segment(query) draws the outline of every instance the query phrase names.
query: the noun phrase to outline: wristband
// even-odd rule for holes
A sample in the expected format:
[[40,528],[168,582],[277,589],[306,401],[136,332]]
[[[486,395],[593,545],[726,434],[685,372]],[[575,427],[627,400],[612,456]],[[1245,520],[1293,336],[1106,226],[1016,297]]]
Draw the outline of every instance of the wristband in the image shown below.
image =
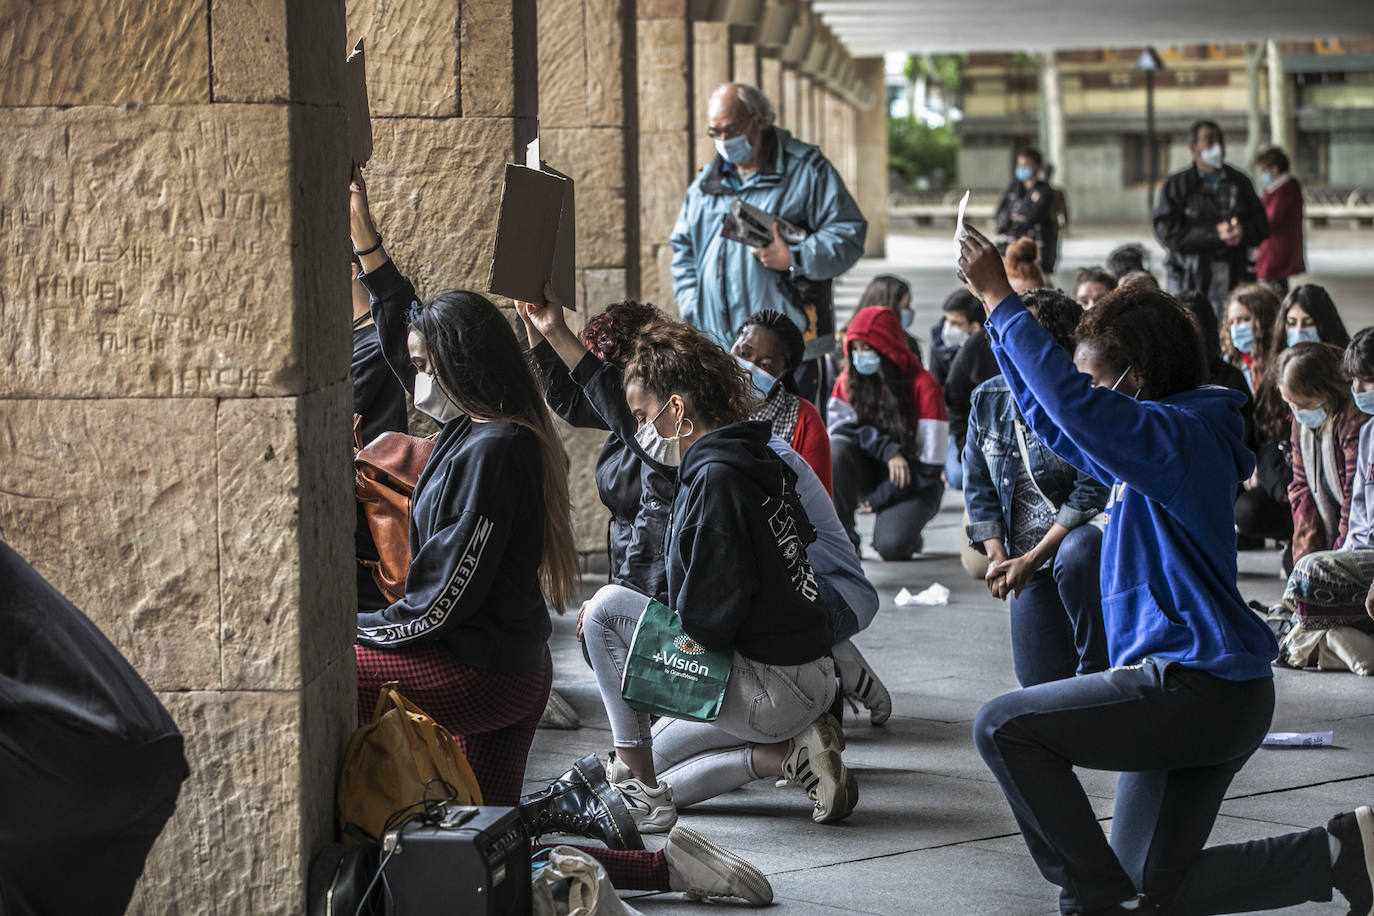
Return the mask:
[[365,250],[359,250],[355,248],[353,250],[353,255],[360,257],[372,254],[382,247],[383,242],[381,234],[378,231],[377,236],[377,240],[375,245]]

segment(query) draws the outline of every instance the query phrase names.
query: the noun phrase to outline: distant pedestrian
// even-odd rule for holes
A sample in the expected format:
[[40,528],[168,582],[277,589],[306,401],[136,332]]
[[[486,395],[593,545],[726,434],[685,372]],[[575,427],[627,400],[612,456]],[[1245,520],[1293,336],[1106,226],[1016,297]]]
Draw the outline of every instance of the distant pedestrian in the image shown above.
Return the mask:
[[1015,239],[1026,237],[1032,238],[1038,247],[1040,267],[1046,272],[1053,271],[1056,260],[1058,241],[1058,225],[1055,207],[1055,192],[1041,175],[1044,165],[1043,158],[1037,149],[1024,147],[1017,153],[1013,179],[1001,196],[996,213],[996,227],[999,234]]
[[1259,247],[1256,260],[1256,273],[1259,280],[1269,286],[1281,298],[1288,292],[1290,276],[1305,272],[1303,228],[1304,212],[1303,193],[1300,183],[1291,175],[1289,157],[1280,149],[1272,146],[1257,157],[1258,174],[1264,189],[1261,199],[1270,228],[1270,235]]

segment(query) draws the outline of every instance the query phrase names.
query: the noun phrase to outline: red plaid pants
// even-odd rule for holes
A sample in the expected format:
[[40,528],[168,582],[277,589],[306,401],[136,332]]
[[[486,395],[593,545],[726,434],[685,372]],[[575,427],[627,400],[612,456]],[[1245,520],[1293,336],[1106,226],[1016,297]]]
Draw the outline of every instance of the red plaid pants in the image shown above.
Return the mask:
[[516,806],[521,794],[529,750],[548,699],[552,681],[552,664],[547,648],[542,665],[534,672],[519,674],[486,671],[459,664],[444,646],[434,645],[398,650],[383,650],[355,644],[358,675],[358,713],[360,725],[371,721],[382,685],[397,680],[402,694],[454,735],[476,777],[486,805]]

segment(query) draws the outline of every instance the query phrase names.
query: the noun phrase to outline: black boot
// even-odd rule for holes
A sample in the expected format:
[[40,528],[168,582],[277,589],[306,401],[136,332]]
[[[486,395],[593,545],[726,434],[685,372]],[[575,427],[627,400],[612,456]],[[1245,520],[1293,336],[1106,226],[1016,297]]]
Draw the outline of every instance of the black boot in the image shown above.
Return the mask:
[[519,811],[533,840],[548,832],[564,833],[597,839],[613,850],[642,850],[644,846],[638,830],[619,792],[609,785],[603,768],[595,755],[588,755],[575,763],[572,768],[543,791],[524,796],[519,803]]

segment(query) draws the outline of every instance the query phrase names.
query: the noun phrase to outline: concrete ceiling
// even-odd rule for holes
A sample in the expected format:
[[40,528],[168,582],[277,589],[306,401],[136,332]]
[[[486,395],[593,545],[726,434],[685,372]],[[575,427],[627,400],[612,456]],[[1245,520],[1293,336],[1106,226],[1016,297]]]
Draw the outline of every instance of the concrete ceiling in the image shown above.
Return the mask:
[[1015,51],[1225,42],[1343,38],[1374,35],[1374,0],[1036,0],[813,0],[813,9],[854,57],[875,56],[889,51],[922,52]]

